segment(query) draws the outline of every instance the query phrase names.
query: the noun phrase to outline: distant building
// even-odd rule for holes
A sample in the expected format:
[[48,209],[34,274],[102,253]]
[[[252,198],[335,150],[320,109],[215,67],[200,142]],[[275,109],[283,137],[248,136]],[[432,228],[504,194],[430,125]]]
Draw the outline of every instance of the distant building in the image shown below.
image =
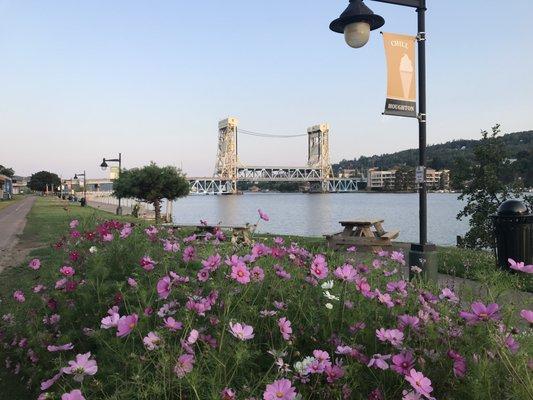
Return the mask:
[[4,200],[11,199],[13,195],[13,191],[12,180],[11,178],[5,175],[0,175],[0,200]]
[[[380,170],[376,168],[368,169],[367,178],[367,190],[384,191],[392,191],[396,190],[401,191],[408,191],[416,189],[416,186],[414,182],[414,169],[405,170],[405,168],[386,170]],[[450,190],[450,170],[445,170],[439,171],[428,168],[426,171],[426,179],[428,190]],[[403,179],[403,181],[396,181],[399,179]],[[406,180],[412,181],[408,183]]]
[[24,177],[16,175],[12,177],[12,181],[13,193],[15,195],[19,194],[23,194],[26,189],[27,191],[27,186],[29,181],[29,177]]
[[394,190],[396,175],[396,170],[379,170],[376,168],[372,168],[368,170],[367,177],[367,190]]

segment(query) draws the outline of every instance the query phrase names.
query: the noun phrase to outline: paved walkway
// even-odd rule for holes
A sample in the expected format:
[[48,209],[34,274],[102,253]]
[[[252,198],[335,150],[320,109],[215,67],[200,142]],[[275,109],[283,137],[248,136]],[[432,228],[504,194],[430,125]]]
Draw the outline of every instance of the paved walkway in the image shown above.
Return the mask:
[[11,254],[18,241],[18,236],[22,233],[26,223],[26,217],[32,207],[36,197],[32,197],[28,197],[7,207],[0,211],[0,271],[7,266],[8,262],[14,265],[16,265],[10,261],[13,255]]

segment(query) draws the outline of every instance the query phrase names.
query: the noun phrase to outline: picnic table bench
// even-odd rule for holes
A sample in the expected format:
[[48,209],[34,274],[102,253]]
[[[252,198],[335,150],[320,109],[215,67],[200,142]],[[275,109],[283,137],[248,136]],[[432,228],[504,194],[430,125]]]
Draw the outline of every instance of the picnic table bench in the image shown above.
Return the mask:
[[244,225],[234,225],[228,224],[222,225],[221,223],[217,224],[203,224],[165,224],[163,225],[177,229],[183,229],[192,228],[197,235],[204,235],[208,233],[215,234],[219,230],[226,230],[231,231],[231,242],[235,244],[239,243],[243,243],[247,245],[252,243],[252,235],[256,229],[256,225],[247,223]]
[[347,246],[362,246],[369,247],[376,249],[382,246],[388,246],[392,245],[392,240],[399,236],[400,231],[385,231],[383,227],[384,220],[351,220],[349,221],[339,221],[340,225],[344,228],[343,231],[332,235],[326,235],[327,242],[329,247],[336,248]]

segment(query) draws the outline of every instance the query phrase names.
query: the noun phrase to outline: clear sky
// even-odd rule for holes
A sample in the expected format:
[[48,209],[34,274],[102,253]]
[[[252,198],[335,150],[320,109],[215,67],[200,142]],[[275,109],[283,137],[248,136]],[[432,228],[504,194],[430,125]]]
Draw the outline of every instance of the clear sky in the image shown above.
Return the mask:
[[[345,9],[348,0],[204,0],[200,1],[88,0],[0,0],[0,162],[25,175],[45,168],[67,177],[86,168],[88,177],[104,176],[98,166],[103,156],[111,157],[122,151],[126,168],[154,162],[179,166],[191,176],[211,176],[215,164],[218,120],[232,115],[240,118],[242,128],[271,133],[305,133],[307,127],[322,122],[331,123],[331,161],[363,155],[379,154],[417,146],[417,122],[413,119],[382,116],[386,91],[384,51],[381,36],[374,31],[369,44],[357,51],[346,46],[342,36],[329,31],[328,24]],[[507,132],[533,129],[533,3],[529,0],[428,0],[428,143],[438,143],[457,138],[478,138],[480,129],[499,121]],[[277,140],[241,136],[239,144],[240,162],[256,165],[305,165],[307,155],[305,138]],[[366,4],[386,19],[385,32],[416,34],[416,13],[412,9],[366,0]]]

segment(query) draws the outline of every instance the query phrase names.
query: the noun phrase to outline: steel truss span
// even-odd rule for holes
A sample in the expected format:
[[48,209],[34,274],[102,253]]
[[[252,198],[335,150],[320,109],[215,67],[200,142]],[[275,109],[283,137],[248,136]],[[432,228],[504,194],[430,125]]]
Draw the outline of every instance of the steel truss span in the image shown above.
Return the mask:
[[[248,179],[238,179],[244,181],[250,181],[259,182],[264,181],[293,182],[310,182],[310,192],[343,193],[357,192],[359,183],[364,180],[358,179],[328,179],[324,181],[319,178],[297,179],[282,178],[278,176],[276,179],[261,178],[256,180]],[[233,193],[233,186],[231,181],[226,181],[218,179],[208,178],[196,178],[189,179],[190,187],[190,195],[221,195]],[[325,181],[328,190],[323,190]]]

